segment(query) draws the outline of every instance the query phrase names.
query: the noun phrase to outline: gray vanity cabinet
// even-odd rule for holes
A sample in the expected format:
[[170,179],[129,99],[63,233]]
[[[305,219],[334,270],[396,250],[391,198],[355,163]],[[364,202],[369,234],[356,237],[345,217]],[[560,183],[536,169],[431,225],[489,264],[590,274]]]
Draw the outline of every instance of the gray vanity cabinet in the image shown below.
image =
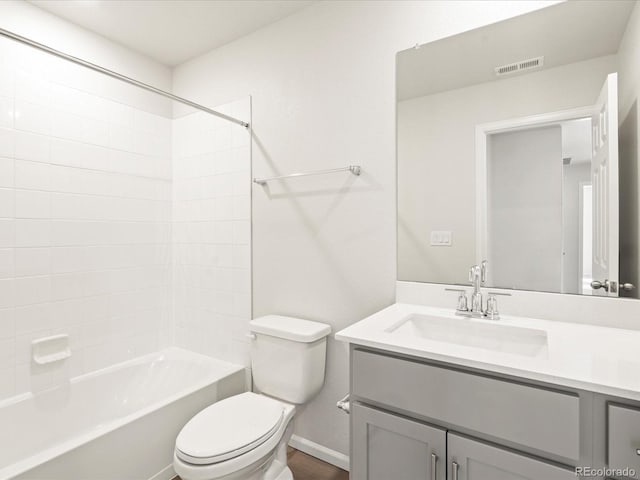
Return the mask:
[[446,480],[446,430],[427,425],[355,403],[351,409],[353,424],[352,437],[354,450],[352,455],[351,478],[365,480]]
[[575,480],[576,476],[573,470],[563,468],[478,441],[455,434],[449,433],[447,437],[448,441],[447,446],[448,450],[447,463],[450,473],[449,480]]
[[[608,466],[640,468],[640,405],[636,402],[580,390],[555,386],[529,380],[490,373],[359,346],[352,346],[350,359],[351,431],[351,480],[575,480],[577,468],[603,469]],[[599,473],[591,479],[605,480]]]

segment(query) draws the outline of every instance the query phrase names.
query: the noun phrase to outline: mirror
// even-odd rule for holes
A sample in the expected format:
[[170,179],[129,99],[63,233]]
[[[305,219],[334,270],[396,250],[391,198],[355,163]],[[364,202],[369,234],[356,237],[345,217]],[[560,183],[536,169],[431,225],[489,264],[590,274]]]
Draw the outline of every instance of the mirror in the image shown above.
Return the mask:
[[633,0],[582,2],[563,2],[511,19],[400,52],[396,64],[397,103],[398,249],[398,279],[406,281],[469,285],[469,267],[488,261],[486,287],[562,293],[638,298],[640,255],[637,98],[640,91],[640,6]]

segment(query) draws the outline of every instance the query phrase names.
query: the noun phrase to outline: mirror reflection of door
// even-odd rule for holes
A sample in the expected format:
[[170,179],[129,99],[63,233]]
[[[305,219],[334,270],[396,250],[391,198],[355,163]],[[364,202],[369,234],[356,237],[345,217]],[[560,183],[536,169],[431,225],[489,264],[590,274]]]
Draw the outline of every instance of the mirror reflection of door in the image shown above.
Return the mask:
[[[486,168],[486,214],[479,215],[481,223],[485,218],[487,226],[479,228],[487,237],[480,242],[486,247],[479,255],[490,260],[492,285],[508,288],[616,296],[617,268],[618,248],[618,234],[617,217],[617,137],[608,126],[617,122],[616,112],[607,108],[607,104],[616,101],[616,74],[610,74],[597,101],[592,107],[511,120],[477,127],[486,135],[486,159],[480,159],[479,168]],[[591,216],[590,221],[585,221],[586,214]]]
[[618,136],[617,132],[618,120],[617,74],[613,73],[608,76],[599,95],[592,118],[593,154],[591,169],[593,201],[593,214],[592,287],[594,295],[618,297],[618,274],[619,256],[618,247],[619,243],[618,180]]

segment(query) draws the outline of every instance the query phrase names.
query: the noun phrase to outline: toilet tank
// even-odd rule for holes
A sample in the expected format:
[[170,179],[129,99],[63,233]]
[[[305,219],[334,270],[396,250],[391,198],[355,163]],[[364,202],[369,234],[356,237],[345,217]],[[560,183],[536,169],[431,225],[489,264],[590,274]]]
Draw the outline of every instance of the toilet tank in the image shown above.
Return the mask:
[[272,397],[295,404],[305,403],[319,392],[324,382],[326,358],[326,338],[331,331],[330,326],[322,323],[290,317],[275,315],[269,315],[252,320],[249,324],[254,337],[251,346],[251,359],[253,382],[258,391]]

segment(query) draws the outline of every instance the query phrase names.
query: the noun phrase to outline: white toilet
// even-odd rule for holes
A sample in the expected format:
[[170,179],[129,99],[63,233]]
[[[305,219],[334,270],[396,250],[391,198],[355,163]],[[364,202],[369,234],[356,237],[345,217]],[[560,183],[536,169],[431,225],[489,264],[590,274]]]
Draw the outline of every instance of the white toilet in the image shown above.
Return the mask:
[[259,318],[250,322],[250,329],[253,335],[251,350],[251,361],[254,386],[261,394],[247,392],[224,399],[199,412],[183,428],[177,437],[173,463],[176,473],[184,480],[292,480],[293,476],[286,463],[286,449],[293,430],[294,404],[303,404],[318,393],[324,382],[326,351],[326,338],[330,332],[330,325],[289,317],[272,315]]

